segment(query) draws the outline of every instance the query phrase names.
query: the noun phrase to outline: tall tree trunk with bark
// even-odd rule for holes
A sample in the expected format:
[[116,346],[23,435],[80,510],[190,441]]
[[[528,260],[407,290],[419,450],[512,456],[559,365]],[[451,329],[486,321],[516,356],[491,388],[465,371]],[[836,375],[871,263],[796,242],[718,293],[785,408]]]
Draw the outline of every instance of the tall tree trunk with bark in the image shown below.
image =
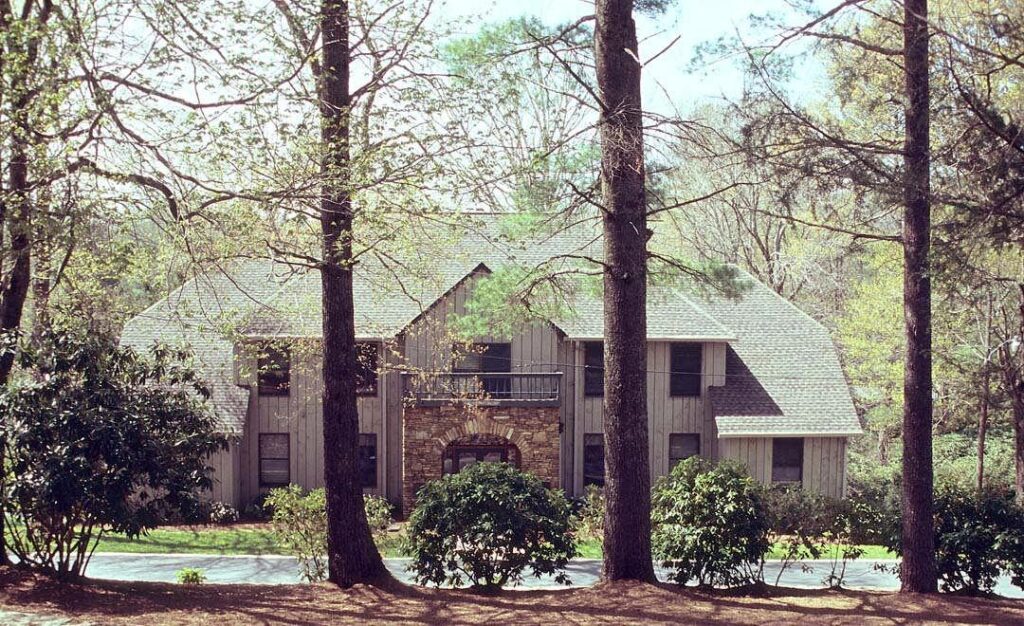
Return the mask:
[[906,592],[930,593],[938,591],[934,546],[932,430],[933,411],[932,390],[930,251],[930,187],[929,50],[927,16],[927,0],[906,0],[904,4],[904,63],[906,95],[904,165],[904,209],[903,232],[904,260],[904,310],[907,348],[904,387],[902,497],[902,540],[901,591]]
[[645,178],[640,77],[641,70],[631,0],[596,0],[595,59],[601,109],[600,130],[604,244],[604,421],[606,470],[603,574],[605,579],[655,581],[651,551],[650,484],[646,390],[646,244],[649,236],[646,219]]
[[[1004,344],[1004,371],[1007,372],[1006,385],[1011,395],[1013,412],[1015,483],[1015,499],[1018,505],[1024,506],[1024,371],[1022,350],[1024,346]],[[1018,283],[1017,337],[1024,337],[1024,283]]]
[[990,382],[990,374],[988,370],[988,364],[986,363],[986,370],[983,375],[983,381],[982,396],[980,400],[978,430],[976,478],[976,485],[979,495],[984,489],[985,460],[986,452],[986,441],[989,415],[991,387]]
[[991,368],[992,350],[993,296],[989,294],[987,300],[985,323],[985,332],[983,346],[985,356],[983,364],[982,394],[980,400],[978,429],[976,487],[979,494],[984,491],[984,482],[986,447],[986,442],[989,414],[991,403]]
[[350,173],[349,121],[350,117],[348,7],[347,0],[323,0],[320,14],[323,45],[323,58],[319,86],[323,150],[321,172],[324,178],[321,205],[321,224],[323,240],[322,283],[323,333],[323,387],[324,477],[327,499],[329,580],[340,586],[348,587],[358,583],[379,584],[391,580],[374,542],[365,514],[362,489],[357,473],[358,418],[355,381],[357,369],[354,320],[352,236],[353,220]]

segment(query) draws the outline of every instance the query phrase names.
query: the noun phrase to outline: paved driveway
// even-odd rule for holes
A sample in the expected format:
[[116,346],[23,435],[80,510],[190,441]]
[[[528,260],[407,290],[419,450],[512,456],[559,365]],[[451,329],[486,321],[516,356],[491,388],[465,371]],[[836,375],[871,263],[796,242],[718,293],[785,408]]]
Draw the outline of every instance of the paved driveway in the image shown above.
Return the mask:
[[[186,567],[202,568],[211,583],[283,584],[300,582],[296,560],[286,556],[223,556],[189,555],[123,554],[102,553],[94,555],[86,574],[93,578],[135,581],[176,582],[176,571]],[[852,563],[848,567],[844,586],[853,589],[894,590],[898,589],[898,578],[893,574],[878,570],[877,565],[892,565],[896,561],[880,561],[866,560]],[[799,566],[790,567],[781,578],[780,585],[794,587],[817,588],[822,586],[821,579],[831,570],[826,562],[806,561],[802,564],[812,569],[806,572]],[[600,560],[574,559],[566,570],[574,586],[589,586],[598,581],[600,573]],[[412,583],[412,576],[407,570],[408,559],[385,559],[387,567],[400,581]],[[994,591],[1006,597],[1024,598],[1024,592],[1011,585],[1007,577],[1002,577]],[[548,577],[527,579],[522,587],[534,589],[562,587]],[[769,561],[766,565],[765,580],[773,584],[781,566],[778,562]],[[659,579],[667,580],[666,572],[658,568]]]

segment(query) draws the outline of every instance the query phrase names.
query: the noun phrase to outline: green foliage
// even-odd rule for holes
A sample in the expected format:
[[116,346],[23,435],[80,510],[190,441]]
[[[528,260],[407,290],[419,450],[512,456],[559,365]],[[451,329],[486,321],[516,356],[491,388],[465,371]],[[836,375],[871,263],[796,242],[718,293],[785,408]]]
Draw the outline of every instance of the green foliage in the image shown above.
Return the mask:
[[655,554],[672,573],[672,580],[681,585],[695,580],[702,586],[719,585],[730,586],[761,581],[761,571],[758,566],[770,548],[768,514],[760,487],[748,475],[741,465],[729,462],[714,465],[700,457],[692,457],[676,465],[672,472],[658,481],[652,495],[653,546]]
[[545,271],[512,266],[505,266],[478,280],[466,305],[466,312],[454,318],[453,329],[457,336],[464,339],[483,336],[511,336],[533,321],[557,319],[565,313],[563,298],[565,291],[573,288],[572,284],[551,277]]
[[[934,459],[935,479],[938,484],[956,483],[961,489],[972,490],[976,488],[977,460],[977,439],[975,433],[947,433],[934,437]],[[985,473],[985,484],[987,489],[998,491],[1012,489],[1014,478],[1014,461],[1013,457],[1014,441],[1013,433],[1010,429],[990,431],[986,438]]]
[[1009,571],[1014,584],[1024,589],[1024,552],[1020,551],[1024,543],[1024,511],[1014,504],[1010,492],[988,492],[981,495],[954,484],[945,484],[937,489],[935,501],[936,536],[936,560],[943,590],[973,594],[991,591],[1002,569]]
[[[991,592],[1001,571],[1009,573],[1013,584],[1024,589],[1024,510],[1014,503],[1012,492],[1000,490],[986,490],[980,493],[975,488],[965,487],[955,481],[940,483],[936,486],[934,505],[936,561],[941,586],[944,591],[974,594]],[[895,553],[902,554],[901,535],[897,515],[891,515],[885,543]]]
[[188,585],[199,585],[205,583],[207,578],[203,569],[187,567],[181,569],[176,572],[176,578],[179,584]]
[[584,489],[584,495],[579,501],[574,517],[574,526],[578,535],[584,538],[602,539],[604,530],[605,501],[603,491],[599,486],[589,485]]
[[370,529],[374,536],[379,542],[386,534],[393,520],[393,506],[384,498],[379,496],[365,495],[364,500],[365,512]]
[[519,585],[527,569],[534,575],[553,574],[558,583],[569,583],[564,570],[575,551],[571,530],[569,505],[561,492],[545,489],[540,480],[505,463],[478,463],[460,472],[429,483],[417,493],[417,505],[410,518],[408,529],[409,550],[413,560],[409,566],[420,583],[462,585],[466,583],[489,590],[496,590],[507,584]]
[[[797,561],[811,559],[825,561],[827,569],[821,583],[831,588],[841,588],[848,564],[864,555],[864,548],[860,542],[864,537],[878,538],[889,523],[870,502],[854,498],[838,499],[812,493],[801,488],[776,485],[765,489],[765,498],[770,526],[777,539],[776,555],[782,560],[782,567],[776,580],[777,585],[785,569]],[[805,571],[813,571],[811,567],[804,565]]]
[[201,509],[200,492],[211,485],[206,457],[226,446],[207,403],[208,393],[195,371],[187,365],[188,353],[156,345],[148,356],[117,347],[113,340],[102,335],[57,330],[44,333],[34,345],[22,347],[19,364],[27,375],[0,393],[4,448],[8,471],[18,479],[4,481],[2,497],[11,535],[9,547],[23,563],[41,567],[63,578],[80,577],[101,534],[112,531],[135,537],[175,514],[194,519]]
[[325,580],[328,574],[326,494],[323,488],[304,493],[300,486],[292,484],[285,487],[272,490],[266,499],[266,504],[273,509],[272,519],[274,531],[279,544],[298,559],[302,578],[309,582],[319,582]]
[[828,525],[827,512],[824,506],[824,498],[800,488],[787,485],[775,485],[764,488],[764,500],[769,526],[776,540],[776,545],[773,556],[779,559],[781,567],[775,581],[777,586],[785,571],[795,563],[802,560],[820,558],[825,548],[822,537]]
[[[302,578],[311,583],[325,580],[328,574],[326,492],[321,488],[305,492],[299,485],[291,484],[286,487],[271,490],[266,496],[260,508],[264,511],[270,511],[275,540],[284,550],[298,559]],[[364,495],[365,513],[372,533],[379,548],[386,538],[387,530],[392,521],[393,508],[387,500],[378,496]]]

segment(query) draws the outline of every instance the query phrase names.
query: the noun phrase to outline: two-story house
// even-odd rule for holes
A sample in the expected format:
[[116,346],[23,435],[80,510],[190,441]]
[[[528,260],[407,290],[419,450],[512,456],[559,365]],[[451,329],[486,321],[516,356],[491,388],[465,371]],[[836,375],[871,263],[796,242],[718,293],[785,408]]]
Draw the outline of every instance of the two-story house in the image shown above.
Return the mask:
[[[508,243],[501,238],[498,217],[472,216],[482,224],[452,243],[451,254],[432,263],[433,276],[400,279],[367,261],[355,267],[356,332],[359,345],[360,476],[367,493],[382,494],[408,513],[417,489],[427,481],[484,460],[510,462],[573,495],[604,481],[602,305],[599,295],[579,289],[557,319],[535,320],[510,330],[454,339],[453,329],[481,280],[502,266],[539,264],[584,241],[594,242],[594,233],[564,233],[531,243]],[[759,481],[793,483],[836,497],[845,491],[847,440],[862,432],[835,349],[825,328],[750,276],[744,276],[749,287],[738,299],[673,285],[651,285],[648,298],[647,389],[652,479],[664,474],[678,461],[691,455],[741,460]],[[321,333],[320,278],[316,271],[296,271],[269,261],[249,260],[195,278],[127,323],[122,342],[142,348],[156,341],[190,343],[210,384],[218,417],[233,443],[210,462],[216,473],[212,498],[242,507],[270,488],[291,483],[314,489],[324,482],[319,341]]]

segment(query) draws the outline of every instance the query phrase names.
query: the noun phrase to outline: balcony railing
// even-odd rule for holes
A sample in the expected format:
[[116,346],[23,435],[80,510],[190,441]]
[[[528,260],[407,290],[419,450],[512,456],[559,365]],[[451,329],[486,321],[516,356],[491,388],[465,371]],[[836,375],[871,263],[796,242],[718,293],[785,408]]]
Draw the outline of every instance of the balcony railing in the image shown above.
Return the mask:
[[403,395],[407,401],[420,406],[434,406],[461,402],[489,406],[539,406],[543,407],[558,406],[560,402],[562,372],[528,373],[524,372],[419,372],[403,374]]

